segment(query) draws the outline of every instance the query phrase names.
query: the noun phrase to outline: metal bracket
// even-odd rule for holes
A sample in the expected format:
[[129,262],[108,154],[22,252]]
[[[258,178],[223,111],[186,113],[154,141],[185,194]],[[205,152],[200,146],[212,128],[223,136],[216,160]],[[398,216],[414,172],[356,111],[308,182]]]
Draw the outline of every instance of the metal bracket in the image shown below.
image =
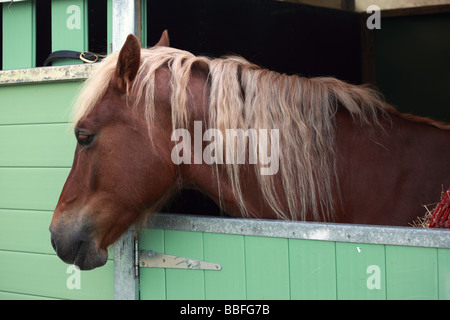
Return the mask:
[[155,252],[151,250],[139,250],[139,267],[152,268],[167,268],[184,269],[207,270],[211,270],[220,271],[223,267],[219,264],[213,263],[187,258]]

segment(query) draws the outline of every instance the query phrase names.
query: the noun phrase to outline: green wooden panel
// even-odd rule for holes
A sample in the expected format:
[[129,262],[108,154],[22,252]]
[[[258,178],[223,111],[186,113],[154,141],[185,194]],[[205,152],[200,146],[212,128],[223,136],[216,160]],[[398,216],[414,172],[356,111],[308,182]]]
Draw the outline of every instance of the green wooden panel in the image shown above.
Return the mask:
[[113,262],[109,260],[104,267],[95,269],[90,271],[81,271],[79,279],[80,281],[80,289],[68,289],[67,282],[73,274],[68,268],[70,265],[65,264],[55,255],[25,253],[6,251],[0,251],[0,291],[47,297],[55,297],[69,299],[113,299]]
[[[146,48],[147,47],[155,45],[153,44],[147,45],[147,28],[148,22],[147,24],[148,19],[147,14],[142,14],[141,17],[141,34],[142,32],[141,46]],[[147,12],[147,0],[141,0],[141,11],[143,12]]]
[[0,200],[0,208],[7,209],[21,209],[44,210],[53,210],[56,206],[59,196],[71,168],[0,168]]
[[21,251],[54,254],[55,252],[50,243],[50,236],[49,227],[53,213],[50,211],[36,211],[10,210],[0,209],[0,250]]
[[39,125],[0,125],[0,150],[3,150],[0,154],[0,166],[13,166],[22,167],[26,166],[39,167],[47,167],[51,166],[62,167],[62,166],[71,167],[73,160],[73,156],[76,145],[76,140],[72,132],[67,124],[41,124]]
[[337,287],[338,299],[386,299],[386,288],[385,277],[386,273],[385,266],[385,249],[384,245],[348,243],[343,243],[337,242],[336,247]]
[[28,295],[13,293],[8,292],[4,292],[0,291],[0,300],[60,300],[56,298],[43,297],[41,296]]
[[[36,253],[56,254],[51,245],[49,228],[53,213],[53,211],[33,211],[6,209],[0,209],[0,250],[18,251]],[[109,259],[113,259],[114,256],[112,244],[108,249],[109,255]]]
[[35,0],[28,0],[28,1],[13,3],[3,3],[3,69],[13,69],[30,68],[36,66],[36,7]]
[[81,82],[60,82],[29,85],[5,86],[0,86],[0,97],[1,101],[0,110],[0,124],[22,124],[45,123],[60,123],[69,121],[70,114],[74,99],[81,85]]
[[[167,269],[166,272],[167,299],[171,300],[176,299],[191,299],[189,300],[205,299],[204,288],[204,270],[173,269]],[[167,254],[203,260],[203,234],[198,232],[166,230],[165,233],[165,253]]]
[[433,248],[410,247],[394,246],[386,246],[386,267],[387,279],[386,283],[387,287],[387,297],[389,300],[394,299],[438,299],[438,276],[437,253],[437,249]]
[[[162,300],[166,299],[166,271],[162,268],[139,268],[140,280],[139,278],[141,290],[140,293],[140,298],[143,300]],[[158,252],[164,252],[164,230],[148,229],[142,229],[139,234],[139,246],[140,250],[152,250]]]
[[147,230],[140,235],[141,248],[222,264],[222,271],[181,270],[141,268],[141,296],[146,299],[320,299],[450,299],[450,250],[430,248],[380,245],[263,237],[167,230]]
[[[52,0],[52,51],[63,50],[85,51],[88,50],[88,17],[87,13],[88,7],[88,0]],[[75,64],[79,64],[84,62],[70,59],[53,62],[53,65]]]
[[245,236],[245,242],[246,264],[247,293],[247,299],[290,299],[289,273],[289,264],[288,239],[259,237],[253,236]]
[[[112,45],[112,27],[113,23],[112,18],[112,6],[113,8],[112,1],[114,0],[107,0],[107,53],[109,54],[111,53]],[[144,16],[146,16],[145,13]]]
[[289,239],[289,254],[290,276],[291,299],[336,299],[336,266],[335,243],[326,241],[301,240],[295,239]]
[[439,274],[438,278],[439,290],[439,299],[444,300],[450,300],[450,249],[438,249],[438,268]]
[[206,299],[246,299],[246,276],[244,244],[244,236],[222,234],[204,233],[204,260],[208,262],[218,263],[222,265],[222,271],[205,271],[205,293]]

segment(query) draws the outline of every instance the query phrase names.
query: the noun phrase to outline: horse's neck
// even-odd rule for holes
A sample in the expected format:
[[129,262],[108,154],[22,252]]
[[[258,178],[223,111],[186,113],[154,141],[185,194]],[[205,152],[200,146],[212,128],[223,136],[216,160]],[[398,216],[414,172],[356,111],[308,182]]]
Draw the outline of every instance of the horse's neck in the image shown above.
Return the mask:
[[385,133],[376,127],[369,127],[361,125],[344,112],[338,112],[336,119],[336,125],[337,167],[344,214],[337,222],[386,224],[393,225],[406,225],[426,211],[420,205],[436,202],[439,198],[442,183],[447,189],[450,178],[450,169],[446,164],[450,158],[450,151],[446,146],[450,140],[450,131],[440,129],[424,121],[411,121],[401,115],[392,114],[390,121],[384,120]]
[[223,179],[217,179],[217,174],[212,166],[203,163],[201,164],[195,164],[185,165],[181,168],[182,188],[197,190],[210,198],[219,206],[223,208],[227,208],[226,212],[230,215],[235,215],[237,207],[234,205],[235,203],[230,185]]
[[[181,169],[182,183],[182,188],[192,189],[196,190],[207,196],[225,211],[229,216],[238,217],[267,218],[276,218],[270,208],[266,207],[261,194],[257,186],[257,181],[253,173],[241,173],[240,177],[242,184],[242,194],[245,205],[246,215],[237,203],[235,196],[224,172],[224,165],[220,165],[218,170],[213,166],[202,163],[203,164],[186,165]],[[248,172],[252,170],[246,170]]]

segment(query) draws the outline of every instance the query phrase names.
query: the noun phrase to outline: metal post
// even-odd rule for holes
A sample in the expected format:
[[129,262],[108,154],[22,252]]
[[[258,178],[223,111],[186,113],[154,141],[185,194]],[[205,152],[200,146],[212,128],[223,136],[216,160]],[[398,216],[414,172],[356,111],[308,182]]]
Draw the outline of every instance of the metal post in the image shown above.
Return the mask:
[[112,0],[112,52],[119,52],[127,37],[130,33],[134,34],[138,39],[141,39],[141,9],[140,11],[141,4],[140,0]]
[[139,280],[135,272],[135,250],[134,246],[136,237],[136,228],[133,226],[115,242],[114,247],[114,299],[119,300],[139,300]]
[[[136,228],[133,226],[115,242],[114,247],[114,298],[120,300],[139,300],[139,281],[135,276],[134,259],[134,246],[136,234]],[[112,52],[119,52],[127,37],[131,33],[140,38],[140,25],[141,21],[140,12],[140,0],[112,0]]]

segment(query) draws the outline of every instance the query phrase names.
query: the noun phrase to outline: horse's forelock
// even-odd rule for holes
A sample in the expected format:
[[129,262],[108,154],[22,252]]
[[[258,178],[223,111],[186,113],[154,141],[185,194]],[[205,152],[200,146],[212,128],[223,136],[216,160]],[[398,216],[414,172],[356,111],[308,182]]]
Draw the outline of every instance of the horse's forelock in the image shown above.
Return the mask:
[[87,116],[94,108],[104,96],[109,86],[111,78],[113,77],[115,68],[117,63],[118,53],[108,55],[101,63],[95,65],[91,75],[83,84],[74,106],[71,119],[72,125],[75,126],[79,120]]

